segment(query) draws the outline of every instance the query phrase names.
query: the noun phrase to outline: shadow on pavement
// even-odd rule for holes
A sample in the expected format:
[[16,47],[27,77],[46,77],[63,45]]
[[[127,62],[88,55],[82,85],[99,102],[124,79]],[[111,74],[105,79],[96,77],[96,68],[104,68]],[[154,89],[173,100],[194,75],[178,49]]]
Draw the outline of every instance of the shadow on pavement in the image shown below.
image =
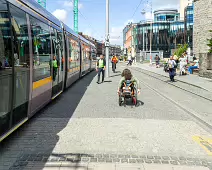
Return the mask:
[[[53,151],[60,138],[58,134],[65,128],[73,115],[75,110],[85,93],[88,87],[96,75],[96,72],[91,72],[76,82],[69,88],[61,94],[61,96],[57,98],[45,107],[40,111],[32,118],[25,124],[12,134],[0,144],[0,159],[3,163],[8,162],[7,167],[5,164],[5,169],[23,169],[29,166],[33,161],[35,165],[39,164],[38,170],[43,169],[46,162],[56,159],[59,161],[66,159],[68,161],[73,162],[73,160],[70,155],[52,154]],[[82,154],[73,155],[75,163],[81,158]],[[67,159],[68,155],[70,158],[70,160]]]
[[121,74],[118,74],[110,76],[111,77],[121,76]]
[[104,83],[111,83],[113,81],[110,80],[106,80],[108,81],[104,81]]
[[[126,106],[129,106],[134,107],[132,106],[137,107],[139,107],[144,105],[144,102],[140,101],[142,100],[137,100],[137,105],[136,106],[132,103],[131,99],[127,99]],[[124,106],[123,102],[121,107],[125,107]]]

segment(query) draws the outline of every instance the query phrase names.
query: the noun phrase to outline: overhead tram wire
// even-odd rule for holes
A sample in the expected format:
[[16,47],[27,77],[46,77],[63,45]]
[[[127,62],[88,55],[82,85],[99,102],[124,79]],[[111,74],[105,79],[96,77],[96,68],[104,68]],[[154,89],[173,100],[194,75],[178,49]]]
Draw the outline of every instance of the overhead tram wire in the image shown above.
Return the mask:
[[[141,4],[144,0],[140,0],[140,1],[135,10],[131,18],[133,19],[135,14],[140,6]],[[124,31],[120,32],[120,33],[124,33],[122,32]]]
[[133,18],[136,12],[140,5],[141,5],[142,1],[143,1],[145,0],[140,0],[140,1],[133,14],[131,18]]

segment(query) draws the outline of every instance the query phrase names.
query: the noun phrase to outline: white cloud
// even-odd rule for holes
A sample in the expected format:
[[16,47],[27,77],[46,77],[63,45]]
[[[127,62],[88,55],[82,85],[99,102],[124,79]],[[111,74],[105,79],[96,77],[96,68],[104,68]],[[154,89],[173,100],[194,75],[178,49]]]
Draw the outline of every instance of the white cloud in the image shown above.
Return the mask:
[[66,7],[73,7],[73,2],[71,1],[64,1],[63,5]]
[[[63,6],[68,10],[72,10],[74,5],[72,1],[67,1],[67,0],[63,2]],[[83,5],[82,3],[78,3],[78,9],[80,9],[84,6]]]
[[67,11],[63,9],[56,9],[53,13],[53,15],[63,22],[65,23],[67,19],[68,15]]
[[147,12],[145,15],[145,19],[148,20],[153,20],[154,18],[153,13],[151,16],[151,12]]

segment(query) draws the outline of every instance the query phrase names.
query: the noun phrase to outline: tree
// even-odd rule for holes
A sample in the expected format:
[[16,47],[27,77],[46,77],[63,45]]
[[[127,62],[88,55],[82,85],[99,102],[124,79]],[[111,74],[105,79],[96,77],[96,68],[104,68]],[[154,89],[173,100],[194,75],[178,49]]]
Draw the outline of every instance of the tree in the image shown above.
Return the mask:
[[188,44],[183,44],[185,45],[178,45],[178,48],[176,52],[175,50],[174,56],[175,54],[178,58],[181,57],[182,54],[187,51],[188,47]]
[[[206,45],[208,45],[210,49],[209,48],[209,53],[212,53],[212,38],[210,39],[208,39],[208,44]],[[208,31],[211,32],[212,32],[212,30]]]

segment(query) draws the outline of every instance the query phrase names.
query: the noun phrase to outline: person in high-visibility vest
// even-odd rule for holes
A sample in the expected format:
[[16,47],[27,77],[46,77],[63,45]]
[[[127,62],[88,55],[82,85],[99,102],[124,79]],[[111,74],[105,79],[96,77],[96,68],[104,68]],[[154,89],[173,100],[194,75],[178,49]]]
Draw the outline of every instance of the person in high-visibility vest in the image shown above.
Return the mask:
[[59,67],[59,63],[55,55],[53,58],[52,64],[53,72],[53,80],[54,82],[57,74],[57,71]]
[[98,81],[97,82],[99,85],[100,81],[100,76],[102,72],[102,84],[104,81],[104,75],[106,68],[106,60],[105,60],[103,55],[101,55],[99,60],[97,62],[96,66],[96,70],[98,73]]

